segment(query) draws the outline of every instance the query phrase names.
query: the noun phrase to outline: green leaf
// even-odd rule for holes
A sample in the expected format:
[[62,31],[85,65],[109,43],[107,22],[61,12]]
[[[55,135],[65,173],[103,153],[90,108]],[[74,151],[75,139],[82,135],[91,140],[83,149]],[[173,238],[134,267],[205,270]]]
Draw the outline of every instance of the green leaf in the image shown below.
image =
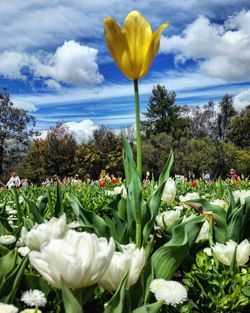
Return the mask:
[[35,220],[38,224],[41,224],[45,221],[44,220],[42,216],[39,211],[39,210],[34,202],[27,198],[28,197],[23,196],[28,205],[31,212]]
[[242,288],[242,292],[245,296],[250,297],[250,286],[247,286]]
[[189,217],[186,221],[173,228],[171,240],[162,246],[153,254],[152,259],[152,263],[156,278],[170,279],[174,273],[178,268],[188,254],[190,249],[196,238],[205,219],[205,218],[201,216]]
[[131,311],[130,307],[130,303],[128,295],[128,291],[126,288],[128,278],[128,274],[126,274],[123,279],[118,289],[114,295],[105,308],[104,313],[130,313]]
[[82,309],[80,305],[76,299],[73,294],[67,286],[64,281],[62,277],[61,280],[61,285],[62,295],[65,312],[66,313],[83,313]]
[[230,212],[232,213],[228,215],[228,225],[226,241],[227,240],[231,239],[239,243],[246,238],[245,231],[247,227],[250,216],[250,197],[247,197],[243,206],[239,207],[237,207]]
[[144,207],[143,214],[143,241],[143,245],[147,245],[146,244],[154,226],[156,216],[158,213],[162,195],[165,185],[165,180],[153,193]]
[[215,241],[220,243],[224,243],[226,241],[227,233],[227,229],[228,227],[226,218],[227,214],[226,211],[219,206],[213,205],[208,201],[205,199],[199,199],[195,200],[185,201],[185,203],[196,209],[198,208],[202,208],[202,211],[210,211],[214,214],[215,218],[214,233]]
[[20,206],[19,199],[19,194],[15,188],[14,190],[12,190],[14,194],[15,198],[15,206],[17,211],[18,223],[19,225],[23,223],[23,213]]
[[20,284],[23,273],[28,263],[28,256],[27,256],[22,259],[22,260],[14,270],[8,276],[1,287],[1,296],[3,296],[0,300],[5,303],[12,303],[14,300]]
[[165,164],[164,168],[161,173],[159,179],[158,184],[160,185],[167,181],[169,177],[170,173],[170,171],[172,167],[174,160],[174,158],[173,151],[171,150],[166,164]]
[[5,255],[1,257],[0,258],[0,288],[4,279],[14,268],[16,264],[17,260],[17,249],[13,249]]
[[[132,150],[127,140],[123,135],[122,139],[124,151],[124,165],[126,181],[127,189],[128,193],[127,198],[127,214],[131,213],[133,217],[136,221],[137,223],[141,223],[142,205],[142,191],[141,180],[137,170],[133,156]],[[130,220],[128,220],[128,223],[130,223]]]
[[81,204],[79,200],[76,196],[68,194],[67,195],[67,196],[69,203],[73,210],[75,214],[78,218],[80,222],[84,225],[88,227],[92,227],[95,231],[95,233],[99,236],[110,237],[110,232],[111,234],[110,228],[104,220],[104,219],[99,216],[95,213],[89,210],[84,209]]
[[54,211],[54,215],[55,217],[59,217],[63,210],[62,205],[62,194],[59,180],[57,180],[56,189],[56,201]]
[[160,312],[160,310],[163,304],[163,301],[161,301],[151,304],[143,306],[132,311],[132,313],[156,313]]

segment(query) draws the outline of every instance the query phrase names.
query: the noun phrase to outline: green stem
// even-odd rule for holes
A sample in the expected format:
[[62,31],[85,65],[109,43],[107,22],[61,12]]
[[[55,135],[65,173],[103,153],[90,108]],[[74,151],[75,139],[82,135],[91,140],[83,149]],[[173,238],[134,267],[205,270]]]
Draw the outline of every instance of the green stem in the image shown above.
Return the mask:
[[141,179],[142,175],[142,160],[141,147],[141,143],[140,124],[140,109],[139,98],[138,83],[138,79],[134,80],[134,89],[135,99],[136,117],[136,137],[137,155],[137,170],[140,177]]
[[141,233],[142,235],[141,223],[136,223],[136,246],[137,248],[141,248]]

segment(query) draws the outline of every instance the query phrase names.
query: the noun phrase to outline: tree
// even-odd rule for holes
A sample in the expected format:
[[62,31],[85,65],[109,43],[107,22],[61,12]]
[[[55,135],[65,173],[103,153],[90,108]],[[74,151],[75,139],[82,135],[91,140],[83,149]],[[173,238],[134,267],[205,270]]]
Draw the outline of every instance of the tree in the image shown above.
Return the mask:
[[164,132],[170,133],[174,128],[176,122],[180,115],[179,111],[179,107],[175,104],[176,96],[175,92],[168,92],[164,86],[158,85],[155,87],[153,87],[152,94],[149,98],[149,103],[146,114],[144,113],[147,119],[141,123],[142,129],[148,138],[150,135],[159,133]]
[[6,155],[8,157],[8,161],[11,161],[16,154],[10,152],[14,150],[17,151],[22,151],[27,144],[29,139],[34,133],[33,128],[35,125],[35,118],[22,109],[15,108],[11,101],[8,93],[0,93],[0,175],[2,175],[4,170],[3,167]]
[[122,156],[122,146],[120,138],[109,129],[103,126],[93,132],[93,134],[88,143],[83,144],[78,147],[76,153],[76,167],[82,175],[90,174],[94,178],[98,178],[100,174],[101,170],[105,170],[111,174],[119,174],[123,173]]
[[61,176],[70,175],[74,175],[75,155],[77,145],[76,141],[73,135],[69,131],[66,126],[62,125],[63,124],[59,124],[54,128],[50,129],[47,135],[45,148],[44,151],[44,155],[46,162],[44,166],[47,174],[49,175],[53,175],[55,174]]
[[236,109],[235,111],[233,100],[233,96],[231,96],[227,94],[225,94],[220,102],[220,114],[219,112],[217,121],[219,130],[219,135],[220,139],[225,140],[226,138],[226,132],[230,124],[231,118],[237,114]]
[[241,113],[240,115],[235,115],[237,116],[232,117],[230,125],[228,128],[226,135],[227,139],[234,143],[237,146],[244,149],[250,149],[250,105],[248,105]]
[[218,136],[218,128],[216,124],[216,118],[214,110],[214,105],[211,101],[207,104],[202,106],[188,106],[186,105],[181,107],[180,110],[181,114],[189,119],[189,133],[191,138],[196,139],[200,139],[208,136],[213,138],[217,138]]
[[55,128],[51,128],[47,134],[45,140],[41,139],[37,139],[33,141],[31,147],[27,152],[23,164],[19,166],[22,170],[23,174],[34,182],[40,182],[46,178],[47,176],[51,176],[55,174],[61,177],[74,174],[75,166],[75,157],[77,144],[75,139],[65,126],[59,123]]

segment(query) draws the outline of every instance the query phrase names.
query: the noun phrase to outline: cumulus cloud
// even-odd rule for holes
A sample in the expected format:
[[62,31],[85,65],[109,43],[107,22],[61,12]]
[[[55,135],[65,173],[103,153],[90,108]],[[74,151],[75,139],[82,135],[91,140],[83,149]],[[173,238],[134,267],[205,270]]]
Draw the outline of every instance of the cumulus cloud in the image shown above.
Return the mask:
[[1,63],[0,64],[0,74],[9,78],[23,79],[27,78],[22,71],[24,68],[28,68],[30,73],[36,78],[40,78],[45,80],[45,84],[49,87],[59,89],[60,87],[60,82],[71,84],[97,84],[103,81],[103,76],[99,73],[99,69],[97,63],[97,58],[98,50],[81,44],[72,40],[70,41],[65,41],[63,45],[57,48],[54,54],[50,54],[45,52],[42,53],[32,54],[22,52],[10,51],[6,51],[0,54]]
[[250,77],[250,35],[249,31],[250,27],[250,11],[243,10],[227,19],[223,25],[212,23],[209,19],[204,16],[200,16],[192,23],[187,26],[181,35],[176,35],[169,37],[163,37],[161,43],[161,53],[174,53],[176,62],[185,62],[188,60],[193,60],[198,61],[201,72],[211,77],[222,79],[227,82],[248,80]]
[[[72,133],[76,140],[79,144],[84,142],[88,141],[89,137],[91,137],[94,131],[98,129],[99,128],[93,121],[89,119],[86,119],[79,122],[69,122],[62,124],[67,127],[68,130]],[[49,131],[45,130],[41,132],[41,134],[36,138],[45,139],[46,137],[48,132]]]
[[248,89],[241,92],[234,97],[234,104],[237,111],[239,111],[243,110],[246,106],[250,105],[250,89]]

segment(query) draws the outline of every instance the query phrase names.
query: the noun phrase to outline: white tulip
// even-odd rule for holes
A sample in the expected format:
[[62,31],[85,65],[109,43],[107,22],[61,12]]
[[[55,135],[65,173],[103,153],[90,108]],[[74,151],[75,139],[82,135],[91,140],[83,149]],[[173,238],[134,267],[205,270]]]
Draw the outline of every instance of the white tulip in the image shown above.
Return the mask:
[[42,245],[47,243],[52,239],[58,239],[63,238],[65,234],[68,230],[68,227],[66,221],[66,217],[67,216],[63,215],[58,219],[53,217],[50,221],[40,224],[35,224],[35,225],[29,232],[24,228],[22,228],[21,237],[22,239],[25,243],[30,249],[31,250],[40,250],[40,249]]
[[[183,202],[188,201],[198,199],[200,198],[198,193],[194,193],[196,192],[192,193],[187,193],[185,196],[181,195],[179,197],[180,202]],[[183,206],[187,208],[190,207],[184,203]]]
[[163,229],[172,225],[180,216],[180,210],[171,210],[169,211],[163,212],[157,215],[156,218],[156,223],[159,227]]
[[250,254],[250,245],[247,239],[246,239],[237,245],[237,243],[232,240],[229,240],[225,245],[218,243],[212,248],[213,252],[220,262],[226,265],[230,266],[232,262],[233,257],[236,246],[237,246],[236,257],[236,261],[238,266],[244,265],[244,264],[248,262]]
[[121,246],[122,250],[121,252],[115,252],[113,256],[110,264],[107,270],[99,282],[101,286],[105,289],[109,291],[114,291],[118,289],[121,282],[125,274],[128,272],[128,278],[127,287],[134,285],[137,281],[145,264],[145,253],[143,248],[137,249],[134,243],[123,246]]
[[198,243],[199,241],[208,240],[209,238],[209,223],[207,219],[206,219],[202,226],[198,235],[195,242]]
[[62,277],[68,287],[74,289],[90,286],[98,282],[108,267],[115,249],[115,244],[113,238],[110,238],[109,243],[106,238],[98,238],[95,234],[91,234],[86,232],[77,232],[73,230],[69,230],[63,239],[52,239],[47,245],[43,245],[40,252],[36,251],[30,251],[29,256],[30,262],[41,275],[54,287],[60,288],[60,281]]
[[164,188],[161,200],[169,204],[175,199],[176,193],[176,188],[175,181],[171,178],[169,178],[166,183]]
[[233,192],[233,196],[236,203],[239,202],[240,202],[241,205],[244,205],[245,203],[246,198],[250,196],[250,190],[237,190]]
[[219,206],[223,208],[224,208],[228,205],[227,204],[224,200],[220,199],[216,199],[210,202],[212,205]]
[[123,183],[123,185],[119,187],[115,187],[114,190],[114,194],[116,195],[121,194],[122,197],[125,198],[127,197],[127,191],[125,186]]

